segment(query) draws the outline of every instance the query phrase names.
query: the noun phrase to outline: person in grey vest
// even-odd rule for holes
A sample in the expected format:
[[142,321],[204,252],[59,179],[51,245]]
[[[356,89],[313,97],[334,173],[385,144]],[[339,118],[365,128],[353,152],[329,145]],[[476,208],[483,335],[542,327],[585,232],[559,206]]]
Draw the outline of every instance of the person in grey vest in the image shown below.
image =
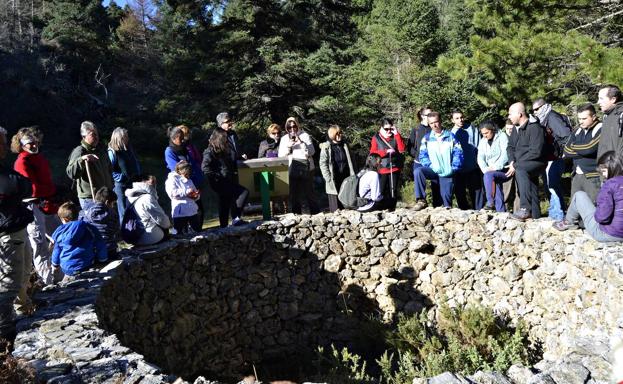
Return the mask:
[[599,90],[598,97],[598,103],[603,114],[604,112],[601,138],[598,147],[597,158],[599,158],[608,151],[615,151],[616,154],[623,152],[623,96],[619,87],[615,85],[606,85]]

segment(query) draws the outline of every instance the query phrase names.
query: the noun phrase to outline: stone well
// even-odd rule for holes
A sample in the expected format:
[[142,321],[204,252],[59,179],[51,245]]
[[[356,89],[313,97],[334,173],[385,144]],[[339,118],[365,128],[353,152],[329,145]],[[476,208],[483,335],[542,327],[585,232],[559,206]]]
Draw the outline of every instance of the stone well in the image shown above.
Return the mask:
[[446,300],[452,305],[481,303],[529,325],[532,337],[542,343],[545,361],[571,361],[586,368],[595,382],[607,381],[610,368],[610,338],[621,335],[621,319],[623,276],[620,269],[621,245],[601,246],[579,231],[559,233],[551,229],[551,221],[544,219],[522,223],[508,219],[508,215],[428,208],[422,212],[403,211],[360,214],[353,211],[308,216],[285,216],[278,220],[233,230],[208,232],[189,240],[175,240],[154,249],[125,254],[124,262],[100,273],[87,274],[68,287],[51,287],[38,298],[44,306],[33,317],[21,320],[15,355],[29,360],[41,375],[76,378],[85,382],[107,381],[140,377],[169,382],[180,376],[189,381],[200,375],[215,378],[238,377],[253,367],[274,369],[296,364],[296,358],[305,359],[320,344],[356,345],[362,336],[362,323],[371,316],[390,321],[399,313],[412,313]]

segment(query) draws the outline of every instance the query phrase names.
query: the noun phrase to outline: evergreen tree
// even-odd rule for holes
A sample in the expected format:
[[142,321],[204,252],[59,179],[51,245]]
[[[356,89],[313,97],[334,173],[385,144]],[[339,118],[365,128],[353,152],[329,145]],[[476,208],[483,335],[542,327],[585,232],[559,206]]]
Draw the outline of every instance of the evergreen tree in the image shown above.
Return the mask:
[[[596,84],[604,83],[623,84],[623,71],[618,65],[623,57],[623,51],[617,47],[608,47],[592,37],[581,32],[577,27],[600,16],[595,14],[592,0],[577,0],[561,3],[553,0],[523,1],[518,2],[507,0],[492,2],[477,0],[469,0],[468,5],[474,12],[473,22],[477,33],[470,40],[470,52],[451,55],[440,61],[440,68],[450,72],[454,79],[466,79],[477,77],[482,79],[475,90],[475,94],[484,105],[502,111],[515,101],[529,102],[538,96],[545,96],[563,105],[594,98]],[[594,31],[596,36],[601,33]]]

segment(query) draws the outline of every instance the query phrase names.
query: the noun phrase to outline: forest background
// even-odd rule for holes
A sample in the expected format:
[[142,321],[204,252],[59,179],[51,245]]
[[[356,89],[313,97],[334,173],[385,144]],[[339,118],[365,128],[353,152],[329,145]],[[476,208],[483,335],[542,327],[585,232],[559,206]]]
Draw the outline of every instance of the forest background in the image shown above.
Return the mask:
[[417,123],[416,110],[426,104],[443,113],[446,128],[450,126],[448,113],[458,106],[474,124],[490,118],[502,123],[509,105],[517,100],[529,103],[536,97],[546,97],[560,111],[573,117],[574,106],[587,101],[595,102],[599,86],[608,83],[623,85],[623,0],[207,0],[129,0],[123,8],[112,2],[105,7],[100,0],[2,0],[0,7],[0,124],[12,133],[22,126],[39,125],[46,135],[45,142],[49,156],[65,159],[79,140],[78,127],[82,120],[92,120],[101,128],[105,142],[117,125],[130,129],[131,141],[138,152],[162,162],[162,152],[167,144],[166,127],[184,123],[196,129],[196,141],[201,150],[219,112],[226,110],[234,114],[245,151],[253,157],[269,123],[284,124],[286,117],[294,114],[318,141],[324,141],[328,124],[340,124],[353,146],[365,153],[380,116],[392,116],[404,137]]

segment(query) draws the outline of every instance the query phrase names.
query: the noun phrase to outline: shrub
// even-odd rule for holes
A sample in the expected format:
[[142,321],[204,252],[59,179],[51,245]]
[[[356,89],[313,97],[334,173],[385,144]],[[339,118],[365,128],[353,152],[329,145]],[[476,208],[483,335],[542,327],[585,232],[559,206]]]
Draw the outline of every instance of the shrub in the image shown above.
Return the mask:
[[530,353],[526,328],[520,323],[513,329],[508,319],[496,317],[491,309],[481,306],[470,306],[455,308],[442,305],[439,310],[438,322],[434,325],[429,319],[429,312],[425,311],[410,316],[399,315],[394,331],[387,332],[385,343],[390,346],[391,351],[386,351],[375,361],[377,367],[373,367],[373,372],[378,372],[378,378],[374,378],[368,373],[366,364],[360,356],[349,352],[345,347],[340,351],[333,347],[329,355],[319,347],[317,372],[326,372],[321,378],[328,382],[361,383],[410,384],[414,377],[432,377],[447,371],[469,375],[479,370],[504,372],[513,364],[529,365],[540,358]]

